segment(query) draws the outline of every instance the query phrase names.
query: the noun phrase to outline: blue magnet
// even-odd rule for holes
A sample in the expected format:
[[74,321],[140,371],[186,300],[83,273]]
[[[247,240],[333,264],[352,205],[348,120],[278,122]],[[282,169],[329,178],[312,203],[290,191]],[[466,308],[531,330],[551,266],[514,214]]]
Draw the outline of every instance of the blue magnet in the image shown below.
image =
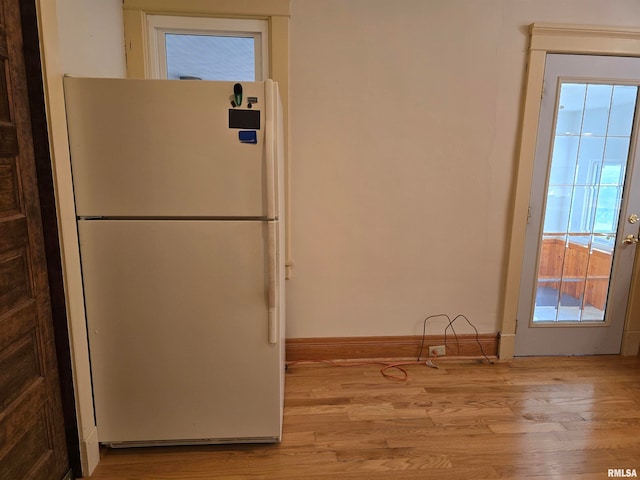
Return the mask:
[[257,131],[253,130],[249,131],[239,131],[238,134],[240,142],[243,143],[253,144],[257,144]]

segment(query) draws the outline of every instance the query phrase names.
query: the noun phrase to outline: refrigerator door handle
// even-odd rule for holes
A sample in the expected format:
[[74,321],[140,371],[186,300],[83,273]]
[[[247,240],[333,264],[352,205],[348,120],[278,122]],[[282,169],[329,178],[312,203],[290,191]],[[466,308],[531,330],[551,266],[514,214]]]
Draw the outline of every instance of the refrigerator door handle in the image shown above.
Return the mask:
[[268,228],[268,340],[270,344],[276,344],[278,341],[278,249],[277,234],[278,222],[274,221],[267,222]]
[[265,80],[265,145],[266,179],[267,213],[267,219],[272,220],[277,218],[276,193],[276,160],[275,162],[276,148],[275,139],[276,129],[274,84],[273,80]]

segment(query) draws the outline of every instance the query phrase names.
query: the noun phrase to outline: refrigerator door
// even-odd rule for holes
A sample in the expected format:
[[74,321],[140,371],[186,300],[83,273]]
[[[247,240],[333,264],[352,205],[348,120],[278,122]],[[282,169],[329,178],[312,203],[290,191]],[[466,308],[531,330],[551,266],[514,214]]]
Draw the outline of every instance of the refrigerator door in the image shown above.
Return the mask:
[[[231,104],[235,82],[223,82],[82,78],[66,77],[64,81],[66,106],[77,213],[78,217],[268,217],[269,178],[273,176],[273,162],[269,164],[265,134],[270,140],[273,135],[267,132],[267,110],[271,110],[265,97],[265,82],[242,82],[244,103],[235,109]],[[248,97],[255,97],[252,107],[248,108]]]
[[[81,220],[79,226],[98,436],[101,443],[138,442],[144,444],[167,443],[272,442],[281,438],[284,358],[280,331],[275,336],[277,343],[270,343],[268,310],[269,274],[268,258],[270,221],[229,221]],[[284,319],[278,302],[278,318]],[[277,283],[283,279],[278,268]]]

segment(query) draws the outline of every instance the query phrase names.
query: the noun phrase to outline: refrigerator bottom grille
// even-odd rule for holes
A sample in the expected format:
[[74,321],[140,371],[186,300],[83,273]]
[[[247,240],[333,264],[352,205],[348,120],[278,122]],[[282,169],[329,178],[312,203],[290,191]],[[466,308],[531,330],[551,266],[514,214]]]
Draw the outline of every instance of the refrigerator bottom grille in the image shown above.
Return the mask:
[[257,444],[280,443],[281,437],[246,437],[244,438],[223,438],[201,439],[171,440],[134,441],[118,442],[106,442],[102,444],[111,448],[126,448],[143,447],[166,446],[187,446],[210,445],[243,444]]

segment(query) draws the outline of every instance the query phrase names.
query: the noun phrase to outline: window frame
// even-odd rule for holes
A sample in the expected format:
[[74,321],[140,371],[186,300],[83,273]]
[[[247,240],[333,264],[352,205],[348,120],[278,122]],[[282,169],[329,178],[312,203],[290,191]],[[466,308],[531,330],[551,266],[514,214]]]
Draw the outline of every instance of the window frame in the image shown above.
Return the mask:
[[149,14],[146,19],[148,44],[147,67],[149,78],[162,79],[167,79],[166,45],[165,34],[177,34],[223,36],[254,38],[255,44],[255,80],[259,81],[269,78],[269,52],[268,21],[263,19],[243,19]]

